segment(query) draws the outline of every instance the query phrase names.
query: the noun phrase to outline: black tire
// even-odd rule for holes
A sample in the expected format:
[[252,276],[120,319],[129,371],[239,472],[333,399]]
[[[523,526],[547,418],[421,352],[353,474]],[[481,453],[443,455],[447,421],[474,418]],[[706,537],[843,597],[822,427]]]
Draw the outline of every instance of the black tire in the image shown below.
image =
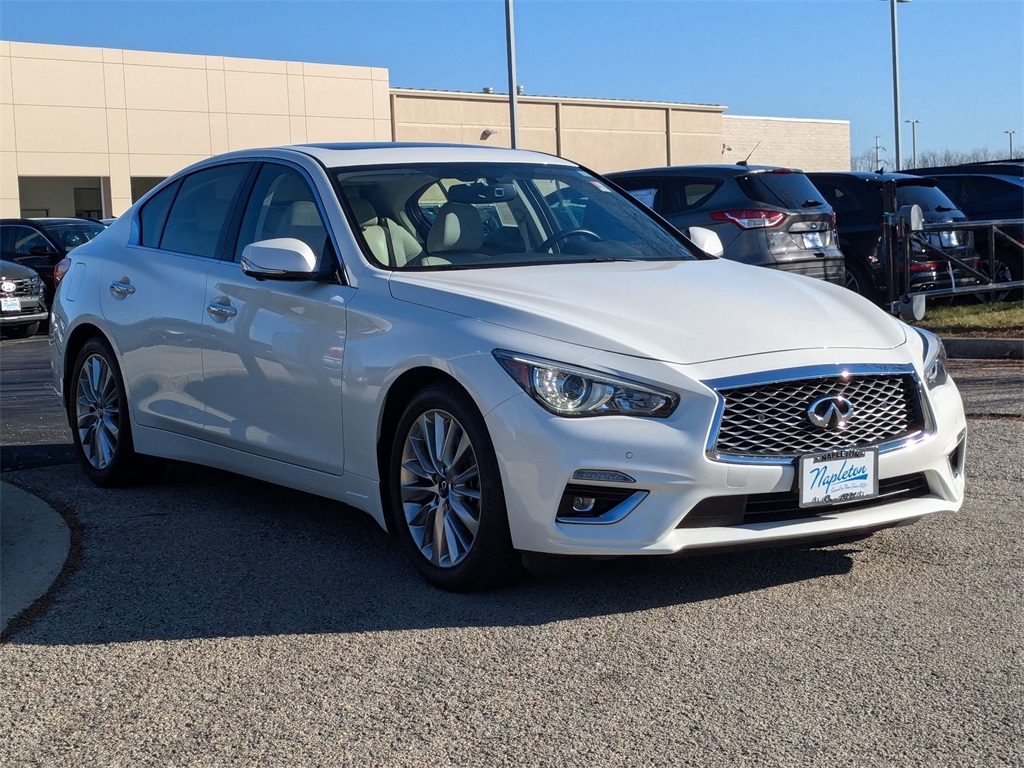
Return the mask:
[[[995,259],[995,283],[1017,281],[1021,279],[1021,269],[1019,264],[1015,264],[1009,259],[1002,256],[997,252]],[[985,303],[1005,301],[1011,298],[1016,298],[1021,289],[1013,290],[992,291],[974,294],[977,301]],[[983,258],[981,262],[981,271],[988,274],[990,265],[988,258]]]
[[164,465],[158,458],[138,455],[134,449],[128,403],[122,377],[114,353],[104,339],[92,338],[82,347],[75,362],[68,394],[68,414],[77,456],[92,483],[104,488],[134,485],[155,480]]
[[38,331],[40,326],[40,322],[36,322],[28,324],[4,329],[4,334],[11,338],[27,338],[35,335]]
[[[467,395],[444,386],[431,386],[412,398],[397,425],[389,455],[388,480],[390,521],[415,569],[430,583],[447,590],[462,592],[483,590],[511,583],[522,574],[522,563],[511,542],[504,493],[496,456],[482,416]],[[440,452],[428,447],[438,433],[445,437]]]

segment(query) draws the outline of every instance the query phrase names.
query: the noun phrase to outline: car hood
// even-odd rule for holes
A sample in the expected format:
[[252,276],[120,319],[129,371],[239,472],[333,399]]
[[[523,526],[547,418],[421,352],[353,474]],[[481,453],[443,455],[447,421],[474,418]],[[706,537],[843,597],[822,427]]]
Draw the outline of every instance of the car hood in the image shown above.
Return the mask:
[[797,349],[892,349],[907,340],[900,323],[852,291],[817,280],[723,260],[673,262],[619,262],[561,265],[543,265],[436,272],[393,272],[389,287],[395,299],[438,309],[530,333],[609,352],[683,364]]

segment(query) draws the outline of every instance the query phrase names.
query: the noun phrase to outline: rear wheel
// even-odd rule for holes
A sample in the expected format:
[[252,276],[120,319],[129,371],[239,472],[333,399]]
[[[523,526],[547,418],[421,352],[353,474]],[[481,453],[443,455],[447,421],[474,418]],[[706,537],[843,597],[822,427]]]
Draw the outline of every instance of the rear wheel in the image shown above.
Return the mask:
[[[1015,270],[1008,262],[997,254],[994,262],[993,282],[997,283],[1014,281],[1020,279],[1019,270]],[[1003,290],[1001,291],[992,291],[974,294],[976,299],[980,302],[991,302],[1004,301],[1010,297],[1011,290]],[[981,271],[989,275],[990,261],[986,258],[981,261]]]
[[485,589],[511,582],[521,574],[521,560],[512,547],[505,502],[497,461],[484,421],[468,397],[447,387],[439,386],[427,388],[412,399],[398,423],[391,449],[389,475],[391,521],[416,570],[430,583],[456,592]]
[[80,351],[71,377],[69,415],[77,455],[86,473],[95,484],[104,487],[116,487],[134,484],[152,479],[162,466],[158,460],[136,454],[133,442],[126,393],[114,353],[103,340],[95,338],[87,342]]

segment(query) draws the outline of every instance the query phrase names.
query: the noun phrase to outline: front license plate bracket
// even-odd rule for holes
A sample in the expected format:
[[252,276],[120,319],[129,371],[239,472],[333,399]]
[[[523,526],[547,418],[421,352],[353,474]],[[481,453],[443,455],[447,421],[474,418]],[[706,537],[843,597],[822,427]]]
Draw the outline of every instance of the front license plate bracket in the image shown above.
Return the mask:
[[878,452],[876,448],[860,449],[840,449],[800,456],[798,470],[799,507],[803,508],[828,506],[871,499],[878,496]]

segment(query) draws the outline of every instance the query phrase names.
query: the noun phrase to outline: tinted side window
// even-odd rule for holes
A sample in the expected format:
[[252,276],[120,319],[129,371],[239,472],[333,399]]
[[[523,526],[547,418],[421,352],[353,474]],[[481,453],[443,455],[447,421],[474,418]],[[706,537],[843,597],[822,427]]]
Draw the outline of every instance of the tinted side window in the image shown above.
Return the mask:
[[218,244],[230,212],[231,204],[249,168],[248,164],[232,164],[199,171],[185,178],[168,216],[160,244],[162,249],[212,258],[216,257]]
[[975,176],[965,180],[964,191],[966,201],[975,204],[986,202],[995,198],[1015,192],[1024,201],[1024,187],[999,179]]
[[42,246],[52,250],[53,246],[40,234],[31,228],[24,226],[11,226],[5,228],[3,240],[4,251],[9,254],[28,255],[33,247]]
[[288,167],[266,163],[260,171],[248,201],[242,221],[235,253],[235,261],[240,260],[243,248],[251,243],[274,238],[293,238],[305,242],[319,259],[323,255],[328,241],[326,229],[316,204],[312,189],[300,172]]
[[140,210],[140,226],[141,230],[140,241],[141,246],[158,247],[170,207],[180,184],[176,183],[170,185],[153,197]]
[[665,213],[679,213],[698,208],[705,204],[722,184],[722,180],[706,179],[681,179],[669,179],[665,181],[665,194],[662,207]]

